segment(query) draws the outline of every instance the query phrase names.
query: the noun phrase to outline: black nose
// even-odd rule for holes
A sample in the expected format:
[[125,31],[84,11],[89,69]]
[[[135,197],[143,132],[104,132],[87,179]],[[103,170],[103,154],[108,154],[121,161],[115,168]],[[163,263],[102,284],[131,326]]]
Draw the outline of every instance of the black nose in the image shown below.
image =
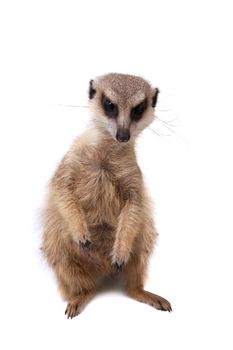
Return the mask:
[[119,129],[117,130],[116,139],[120,142],[127,142],[130,138],[130,133],[128,129]]

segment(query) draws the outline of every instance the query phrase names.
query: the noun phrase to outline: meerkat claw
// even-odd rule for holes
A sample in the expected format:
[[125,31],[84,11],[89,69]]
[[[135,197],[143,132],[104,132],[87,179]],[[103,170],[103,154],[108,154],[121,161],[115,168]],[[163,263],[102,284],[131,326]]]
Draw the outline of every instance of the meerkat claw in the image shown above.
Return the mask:
[[114,267],[117,273],[118,272],[122,272],[124,265],[124,263],[120,263],[120,264],[117,262],[115,262]]
[[89,249],[91,244],[91,241],[89,240],[82,241],[80,240],[79,242],[80,246],[84,249]]

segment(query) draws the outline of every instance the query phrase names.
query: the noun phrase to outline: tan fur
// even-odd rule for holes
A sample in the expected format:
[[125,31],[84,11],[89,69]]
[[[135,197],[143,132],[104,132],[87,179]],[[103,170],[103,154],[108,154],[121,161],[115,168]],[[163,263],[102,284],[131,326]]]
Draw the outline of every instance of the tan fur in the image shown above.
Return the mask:
[[[75,140],[71,148],[63,159],[50,183],[49,194],[44,214],[44,225],[43,250],[46,258],[55,272],[59,288],[63,296],[68,302],[66,313],[71,318],[79,313],[88,300],[93,296],[98,285],[107,276],[120,276],[124,283],[128,295],[138,300],[148,303],[156,308],[170,311],[171,307],[168,301],[156,295],[143,290],[149,256],[152,251],[156,236],[149,200],[144,186],[141,172],[137,164],[134,146],[135,136],[153,120],[153,108],[149,107],[141,121],[131,129],[132,137],[129,142],[119,143],[114,137],[120,118],[116,121],[109,121],[103,114],[100,103],[100,97],[102,92],[108,93],[108,97],[115,98],[114,103],[118,103],[121,116],[124,122],[128,117],[130,106],[137,104],[139,99],[148,97],[150,103],[154,91],[144,79],[127,75],[110,74],[95,79],[94,86],[96,93],[96,97],[89,102],[94,125],[82,135]],[[89,240],[91,245],[86,246]]]

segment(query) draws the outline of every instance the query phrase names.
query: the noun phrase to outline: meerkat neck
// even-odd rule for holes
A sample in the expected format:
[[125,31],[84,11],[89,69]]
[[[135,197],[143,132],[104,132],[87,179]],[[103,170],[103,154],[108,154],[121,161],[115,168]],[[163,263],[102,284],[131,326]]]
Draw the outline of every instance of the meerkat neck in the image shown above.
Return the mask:
[[127,142],[120,142],[115,139],[108,131],[94,126],[93,125],[90,129],[91,133],[95,133],[96,145],[99,147],[104,149],[104,151],[108,151],[109,152],[113,151],[114,153],[119,151],[120,152],[124,153],[135,152],[135,141],[131,140]]

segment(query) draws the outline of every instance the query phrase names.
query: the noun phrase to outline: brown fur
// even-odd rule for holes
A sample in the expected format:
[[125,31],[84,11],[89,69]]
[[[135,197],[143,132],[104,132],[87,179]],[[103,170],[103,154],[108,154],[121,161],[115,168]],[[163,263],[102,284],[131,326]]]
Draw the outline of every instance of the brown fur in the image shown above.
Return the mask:
[[[171,307],[168,301],[143,289],[149,257],[152,251],[156,236],[149,200],[144,186],[141,172],[137,164],[134,146],[134,140],[137,134],[150,122],[153,111],[152,106],[144,115],[140,125],[131,130],[132,134],[131,140],[126,143],[117,142],[113,136],[114,128],[103,115],[100,104],[101,91],[108,91],[108,95],[115,96],[121,112],[121,122],[126,123],[127,116],[126,111],[129,105],[134,105],[142,94],[152,101],[154,91],[146,81],[141,78],[115,74],[110,74],[97,79],[94,84],[97,94],[90,104],[93,121],[93,127],[75,140],[71,148],[63,159],[50,183],[49,194],[45,210],[44,222],[43,250],[47,260],[55,272],[59,288],[63,296],[69,302],[65,313],[71,318],[78,314],[94,294],[99,283],[107,276],[122,276],[127,294],[135,299],[149,304],[158,309],[171,311]],[[117,129],[119,121],[114,121]]]

